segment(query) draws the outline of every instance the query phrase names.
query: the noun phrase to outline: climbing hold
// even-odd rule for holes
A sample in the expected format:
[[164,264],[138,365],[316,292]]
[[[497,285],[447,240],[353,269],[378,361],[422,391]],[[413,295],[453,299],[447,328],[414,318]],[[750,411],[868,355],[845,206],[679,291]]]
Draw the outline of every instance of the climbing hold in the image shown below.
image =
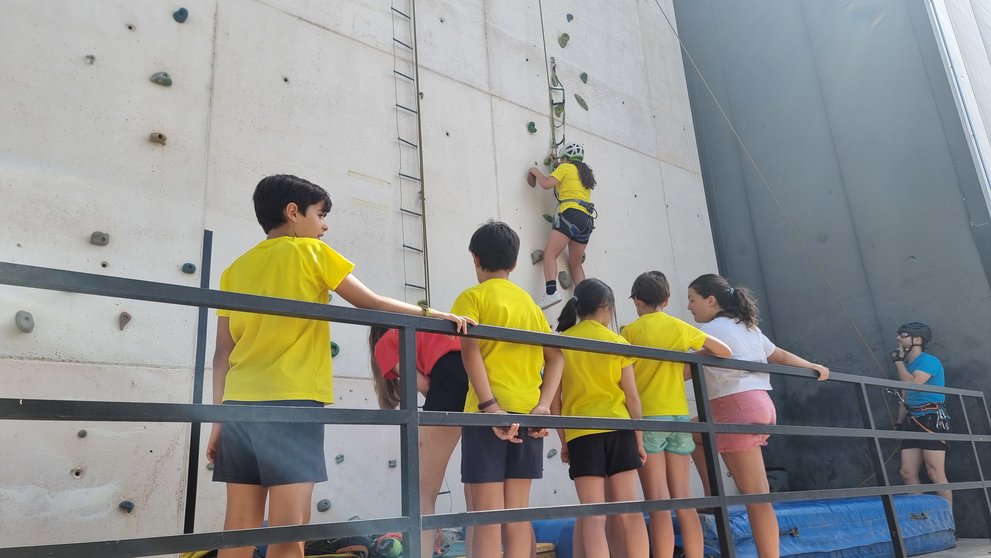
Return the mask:
[[335,456],[335,462],[339,464],[343,462],[345,457],[343,454],[339,454]]
[[35,324],[32,314],[28,311],[20,310],[15,315],[15,323],[17,328],[24,333],[30,333],[33,331]]
[[559,118],[564,115],[565,108],[563,103],[555,103],[553,107],[553,111],[555,116]]
[[166,72],[157,72],[150,77],[150,81],[157,84],[167,87],[171,86],[173,82],[171,76]]
[[563,33],[558,37],[558,42],[561,48],[565,48],[568,43],[570,39],[570,35],[567,33]]
[[388,462],[388,466],[389,468],[393,468],[397,467],[397,460],[395,459],[390,459]]
[[88,433],[85,429],[82,429],[77,432],[77,437],[82,439],[83,438],[87,437]]
[[129,514],[133,512],[135,508],[135,503],[130,500],[124,500],[119,503],[118,508]]
[[587,253],[583,253],[581,259],[581,263],[585,263]]
[[586,72],[582,72],[579,77],[582,82],[587,84],[588,79],[588,75]]
[[73,468],[70,472],[70,473],[74,478],[78,479],[82,478],[84,474],[84,470],[81,468]]
[[531,121],[527,124],[527,128],[530,133],[535,133],[537,132],[537,128],[535,122]]
[[188,262],[181,265],[181,272],[188,274],[194,274],[196,271],[196,265],[192,263]]
[[95,55],[89,54],[84,57],[87,63],[87,64],[92,65],[95,63],[96,59]]
[[576,101],[580,107],[587,111],[589,110],[588,106],[586,102],[580,95],[576,94],[574,96]]
[[548,459],[552,458],[557,455],[558,452],[557,449],[551,448],[547,453],[547,457]]
[[96,231],[92,233],[91,232],[90,243],[97,246],[105,246],[109,244],[110,235],[107,233],[99,231]]
[[552,224],[554,219],[551,215],[547,214],[543,214],[543,218],[548,222]]
[[332,341],[331,344],[331,354],[332,358],[337,356],[338,355],[340,351],[340,347],[337,343]]
[[552,161],[551,157],[547,156],[549,157],[545,157],[544,162],[543,161],[544,166],[550,167],[552,162]]
[[317,504],[317,510],[320,512],[324,512],[328,511],[331,507],[331,503],[329,499],[321,499]]
[[183,7],[181,7],[172,14],[175,21],[179,23],[185,23],[188,17],[189,13],[187,9]]
[[151,132],[148,138],[150,142],[162,145],[166,145],[168,139],[166,135],[160,132]]
[[529,172],[527,174],[526,181],[528,185],[532,188],[535,188],[536,184],[536,176]]
[[122,332],[124,330],[127,324],[131,321],[132,317],[129,313],[125,311],[126,312],[121,312],[118,318],[118,322],[119,328]]
[[571,22],[574,18],[574,16],[573,15],[569,13],[570,14],[566,14],[566,18],[568,22]]
[[206,468],[209,470],[214,470],[215,466],[216,465],[212,462],[210,462],[206,464]]
[[571,288],[572,284],[571,279],[569,275],[566,271],[562,270],[558,276],[558,283],[563,289],[567,289]]
[[531,254],[530,253],[532,265],[535,265],[543,260],[544,251],[540,249],[532,251]]

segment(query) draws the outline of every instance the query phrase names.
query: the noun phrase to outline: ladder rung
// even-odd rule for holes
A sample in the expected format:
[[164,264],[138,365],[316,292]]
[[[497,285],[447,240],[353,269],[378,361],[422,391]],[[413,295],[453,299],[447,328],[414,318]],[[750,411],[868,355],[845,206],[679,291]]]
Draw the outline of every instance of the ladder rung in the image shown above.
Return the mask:
[[394,42],[402,46],[411,51],[413,51],[414,50],[412,46],[404,42],[399,39],[394,37]]
[[401,72],[397,70],[393,70],[395,74],[412,82],[416,82],[414,78]]
[[396,103],[396,107],[409,112],[413,114],[417,114],[417,111],[414,109],[412,109],[403,105]]
[[419,182],[422,180],[420,178],[405,174],[401,172],[397,174],[401,177]]
[[403,208],[399,210],[403,213],[411,215],[418,217],[423,217],[423,214],[410,210]]
[[407,19],[411,19],[411,17],[407,14],[399,10],[394,7],[391,7],[392,11],[397,14]]
[[415,149],[418,148],[418,145],[402,138],[403,137],[399,137],[397,138],[399,142]]
[[423,253],[424,252],[422,249],[418,248],[405,244],[403,244],[402,247],[419,253]]
[[419,289],[425,291],[425,287],[419,285],[413,284],[407,282],[403,284],[407,287]]

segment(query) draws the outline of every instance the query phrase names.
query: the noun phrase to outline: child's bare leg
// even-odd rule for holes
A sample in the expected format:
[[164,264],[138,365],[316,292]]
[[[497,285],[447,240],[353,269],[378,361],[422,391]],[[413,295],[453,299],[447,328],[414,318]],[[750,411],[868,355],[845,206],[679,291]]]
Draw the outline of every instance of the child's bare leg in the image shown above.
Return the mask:
[[[501,547],[501,524],[487,524],[474,527],[472,546],[472,558],[499,558]],[[490,482],[488,483],[472,483],[467,485],[471,493],[471,510],[476,511],[504,509],[504,482]]]
[[586,277],[583,267],[582,258],[585,252],[587,245],[573,241],[569,241],[568,246],[568,261],[572,279],[572,283],[576,285],[580,284]]
[[[227,483],[227,506],[224,525],[224,530],[231,530],[261,527],[264,518],[265,504],[268,492],[266,488],[258,485]],[[254,553],[254,547],[239,547],[235,548],[221,549],[218,554],[218,558],[251,558]]]
[[[605,516],[583,516],[576,519],[576,529],[580,529],[586,558],[610,558],[605,529]],[[588,476],[583,476],[574,479],[579,499],[582,504],[601,503],[605,502],[605,487],[606,479],[602,477]]]
[[[708,468],[705,459],[703,444],[703,435],[693,431],[692,436],[695,448],[691,455],[692,460],[699,475],[703,490],[704,496],[712,496],[708,475]],[[698,417],[692,417],[691,422],[699,422]]]
[[[465,529],[465,544],[466,558],[473,558],[473,548],[472,546],[474,539],[474,531],[475,527],[470,526]],[[467,484],[463,485],[465,497],[466,507],[467,510],[472,510],[474,509],[471,497],[470,485]]]
[[[625,541],[625,555],[629,558],[649,558],[649,543],[647,529],[642,514],[638,513],[625,513],[617,516],[623,530]],[[609,487],[607,491],[610,495],[609,501],[633,501],[639,499],[637,491],[637,473],[634,469],[620,473],[607,478],[606,482]],[[654,554],[659,557],[663,555]]]
[[[450,457],[461,435],[461,427],[421,426],[419,430],[420,482],[420,513],[426,515],[435,513],[435,503],[441,487]],[[424,531],[421,535],[421,556],[432,556],[434,545],[434,531]]]
[[[721,455],[742,494],[757,494],[770,492],[764,465],[761,448],[756,447],[745,451],[721,453]],[[778,522],[771,503],[763,504],[750,504],[746,506],[749,520],[757,549],[759,558],[779,558],[779,539]]]
[[[269,487],[269,526],[304,525],[309,523],[314,483],[308,482],[273,486]],[[270,558],[303,558],[303,542],[270,544],[266,556]]]
[[542,263],[545,281],[556,280],[558,271],[557,264],[557,259],[568,244],[569,240],[567,236],[556,230],[551,230],[544,251]]
[[[640,479],[644,494],[645,500],[662,500],[671,498],[667,483],[666,463],[664,452],[648,454],[646,463],[639,471]],[[673,525],[670,511],[650,511],[650,546],[655,557],[668,557],[673,555],[674,549],[674,538]]]
[[[504,543],[506,558],[531,558],[531,548],[535,549],[535,541],[531,523],[527,522],[504,523],[506,535]],[[529,507],[529,496],[532,479],[507,479],[504,483],[504,500],[506,509],[520,509]]]
[[[679,521],[680,531],[686,558],[703,558],[704,551],[703,542],[703,533],[697,510],[693,509],[680,509],[676,511]],[[669,452],[664,452],[667,468],[667,485],[672,498],[686,498],[691,497],[689,455],[682,455]]]

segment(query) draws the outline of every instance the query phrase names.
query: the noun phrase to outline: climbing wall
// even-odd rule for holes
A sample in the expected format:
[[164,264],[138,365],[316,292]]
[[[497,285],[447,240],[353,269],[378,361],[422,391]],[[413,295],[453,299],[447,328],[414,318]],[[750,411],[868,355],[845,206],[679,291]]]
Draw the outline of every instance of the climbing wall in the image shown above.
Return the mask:
[[[428,279],[431,305],[446,309],[460,291],[476,282],[466,244],[472,231],[489,217],[508,221],[522,236],[520,263],[512,278],[537,297],[544,280],[528,254],[544,247],[554,206],[550,192],[529,189],[524,180],[527,167],[543,163],[551,144],[548,61],[553,56],[565,103],[566,138],[582,143],[600,184],[594,194],[600,217],[588,251],[587,273],[614,286],[621,325],[636,317],[624,295],[637,273],[660,268],[673,283],[672,314],[685,318],[684,288],[692,278],[715,267],[684,76],[676,40],[660,10],[673,17],[670,2],[521,1],[512,3],[423,0],[395,5],[413,17],[417,57],[423,220],[412,225],[400,216],[419,202],[419,189],[404,189],[400,175],[416,161],[398,139],[414,133],[398,114],[399,88],[396,37],[408,42],[389,3],[371,1],[219,0],[167,6],[148,0],[46,4],[14,0],[0,24],[0,190],[0,260],[195,286],[200,284],[203,230],[213,231],[211,286],[231,260],[264,238],[254,218],[250,195],[260,177],[279,172],[301,175],[327,188],[334,203],[325,240],[356,263],[355,275],[377,292],[398,298],[417,299],[406,283]],[[188,425],[0,422],[0,545],[16,545],[180,533],[187,489],[196,489],[196,531],[221,528],[224,493],[200,458],[196,487],[185,486],[190,449]],[[191,402],[198,316],[195,309],[22,289],[0,288],[0,383],[4,397]],[[330,480],[315,487],[314,522],[399,514],[398,428],[329,426],[326,447]],[[334,325],[333,335],[342,350],[334,360],[338,406],[373,408],[365,328]],[[535,504],[575,502],[574,489],[557,457],[552,457],[532,499]],[[437,508],[440,513],[465,509],[456,451]],[[416,277],[407,247],[425,222],[428,276]],[[205,340],[215,336],[212,311]],[[212,397],[208,368],[204,400]]]

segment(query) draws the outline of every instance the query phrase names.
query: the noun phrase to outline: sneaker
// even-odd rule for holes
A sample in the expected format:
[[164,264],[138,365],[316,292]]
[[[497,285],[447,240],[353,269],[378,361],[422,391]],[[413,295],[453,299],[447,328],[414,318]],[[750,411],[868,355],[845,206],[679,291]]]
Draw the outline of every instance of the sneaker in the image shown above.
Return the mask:
[[537,302],[538,306],[542,309],[546,309],[556,304],[561,302],[563,298],[559,290],[552,294],[546,294],[541,297]]

